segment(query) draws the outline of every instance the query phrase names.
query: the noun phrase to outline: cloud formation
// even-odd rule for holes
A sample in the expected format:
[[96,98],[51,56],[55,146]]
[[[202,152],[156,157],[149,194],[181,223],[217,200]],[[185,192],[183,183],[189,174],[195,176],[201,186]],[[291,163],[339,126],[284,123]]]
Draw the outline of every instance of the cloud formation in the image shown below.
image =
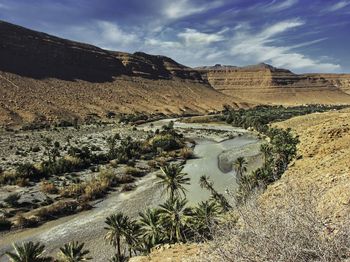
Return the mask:
[[292,19],[279,22],[269,26],[257,33],[256,32],[252,33],[243,29],[238,31],[233,39],[233,46],[230,51],[232,55],[240,57],[245,60],[250,61],[253,59],[257,62],[263,62],[272,63],[274,66],[292,69],[301,69],[307,71],[309,70],[314,71],[324,71],[333,72],[340,68],[340,64],[324,63],[316,59],[312,59],[303,54],[294,50],[303,46],[318,43],[320,40],[310,42],[297,45],[277,45],[278,39],[279,35],[288,31],[304,25],[306,23],[298,19]]
[[333,12],[340,10],[350,5],[350,1],[342,1],[338,2],[332,5],[328,8],[327,7],[326,11]]
[[347,51],[350,38],[348,31],[350,0],[331,0],[325,10],[319,6],[325,6],[323,0],[306,1],[296,0],[156,0],[149,1],[131,0],[77,0],[73,1],[65,0],[0,0],[0,19],[66,38],[96,45],[103,48],[128,52],[142,51],[170,56],[179,62],[189,66],[195,66],[221,63],[241,66],[263,62],[270,63],[275,66],[287,67],[297,72],[332,72],[350,71],[350,56]]

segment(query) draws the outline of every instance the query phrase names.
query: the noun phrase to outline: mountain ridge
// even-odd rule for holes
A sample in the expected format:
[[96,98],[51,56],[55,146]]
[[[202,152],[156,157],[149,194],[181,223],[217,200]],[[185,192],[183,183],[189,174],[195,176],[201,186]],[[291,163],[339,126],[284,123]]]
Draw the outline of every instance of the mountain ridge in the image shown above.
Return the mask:
[[243,100],[248,100],[257,104],[280,104],[287,105],[310,104],[350,104],[349,90],[350,76],[345,81],[337,81],[340,75],[327,78],[325,74],[296,74],[289,70],[274,67],[264,63],[242,67],[223,65],[207,66],[194,68],[202,73],[202,78],[206,80],[217,90],[227,95],[234,95]]
[[154,56],[139,52],[132,54],[106,50],[90,45],[64,39],[39,32],[5,22],[0,21],[0,124],[4,126],[16,126],[34,122],[59,122],[63,120],[71,121],[77,119],[84,121],[92,115],[104,119],[109,112],[122,113],[135,113],[139,112],[173,114],[204,113],[221,109],[223,104],[230,104],[234,106],[246,106],[239,99],[229,98],[214,89],[201,76],[197,71],[182,65],[165,56]]

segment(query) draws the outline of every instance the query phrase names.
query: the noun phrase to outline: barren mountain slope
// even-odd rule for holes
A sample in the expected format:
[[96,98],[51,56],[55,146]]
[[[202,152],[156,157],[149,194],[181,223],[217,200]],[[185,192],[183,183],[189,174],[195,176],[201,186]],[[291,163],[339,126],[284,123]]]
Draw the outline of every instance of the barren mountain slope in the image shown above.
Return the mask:
[[308,199],[311,195],[316,201],[318,210],[322,216],[331,222],[342,222],[350,211],[350,163],[349,159],[350,151],[350,110],[348,109],[338,112],[330,112],[319,114],[314,114],[293,118],[276,125],[283,128],[292,128],[294,132],[300,136],[301,143],[298,148],[301,158],[295,161],[289,168],[280,180],[269,187],[264,196],[269,204],[282,205],[291,194]]
[[266,64],[259,64],[259,65],[244,67],[242,68],[230,66],[222,66],[218,65],[211,67],[195,68],[202,73],[203,78],[207,79],[215,89],[228,95],[236,96],[242,99],[247,99],[252,100],[256,103],[271,104],[281,104],[288,105],[320,103],[325,104],[346,104],[350,103],[350,96],[346,94],[339,88],[335,86],[322,77],[309,75],[297,75],[288,70],[275,68]]
[[36,120],[47,120],[52,121],[77,118],[83,119],[92,114],[101,117],[105,117],[107,112],[149,112],[176,113],[205,112],[215,109],[221,109],[224,103],[236,105],[239,100],[224,95],[213,89],[207,82],[203,80],[198,72],[177,63],[171,59],[163,56],[154,56],[141,53],[129,54],[104,50],[93,46],[70,41],[30,30],[4,22],[0,23],[0,125],[15,125]]

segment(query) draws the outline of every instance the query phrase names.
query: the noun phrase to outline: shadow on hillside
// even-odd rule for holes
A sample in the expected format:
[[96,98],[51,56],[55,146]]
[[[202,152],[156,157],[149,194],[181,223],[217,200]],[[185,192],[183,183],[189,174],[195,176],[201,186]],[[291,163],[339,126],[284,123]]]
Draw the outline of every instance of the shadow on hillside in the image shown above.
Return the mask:
[[95,54],[86,53],[84,54],[77,54],[68,50],[59,54],[55,53],[55,50],[44,52],[41,54],[32,53],[28,50],[10,50],[0,50],[0,71],[12,73],[22,76],[37,79],[54,78],[69,81],[82,80],[95,83],[112,82],[114,77],[127,73],[122,63],[117,59],[110,56],[99,56]]

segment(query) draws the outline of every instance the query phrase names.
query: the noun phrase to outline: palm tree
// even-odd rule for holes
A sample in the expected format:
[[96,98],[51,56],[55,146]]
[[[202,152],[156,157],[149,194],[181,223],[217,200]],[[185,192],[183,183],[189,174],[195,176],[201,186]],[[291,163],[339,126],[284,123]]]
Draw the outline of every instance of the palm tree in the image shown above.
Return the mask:
[[246,172],[247,170],[247,162],[244,157],[238,157],[235,161],[233,165],[238,180],[242,178],[245,171]]
[[211,182],[209,177],[204,175],[202,176],[201,176],[199,181],[201,188],[204,188],[211,192],[212,197],[220,204],[224,211],[228,211],[231,207],[226,198],[221,194],[216,191],[213,186],[213,182]]
[[173,164],[169,165],[168,165],[163,168],[161,168],[162,174],[161,174],[156,175],[162,180],[157,183],[166,189],[164,190],[169,193],[170,197],[170,199],[174,199],[174,197],[180,197],[182,193],[184,196],[185,194],[186,189],[185,189],[184,185],[189,185],[190,178],[186,177],[188,174],[182,172],[183,168],[184,167],[179,165]]
[[25,242],[20,245],[16,244],[13,245],[14,248],[16,253],[8,252],[5,253],[9,258],[11,262],[48,262],[52,260],[52,258],[48,257],[44,257],[42,256],[45,250],[45,245],[43,245],[39,242],[34,243],[34,242],[29,241],[31,242]]
[[139,224],[135,221],[133,220],[129,220],[131,221],[127,221],[127,223],[124,233],[125,240],[129,248],[129,257],[132,257],[132,251],[134,251],[135,255],[139,244],[140,228]]
[[145,213],[139,213],[140,217],[139,223],[141,227],[141,235],[145,242],[146,248],[149,253],[150,249],[156,245],[161,243],[163,239],[163,229],[160,222],[160,214],[159,209],[147,209]]
[[119,213],[111,215],[110,216],[106,218],[105,223],[108,225],[103,229],[107,230],[105,237],[106,240],[117,249],[117,256],[121,258],[121,239],[125,234],[125,230],[128,224],[129,219],[127,215],[126,217],[123,213],[119,212]]
[[160,205],[160,210],[159,210],[162,223],[164,228],[167,232],[170,242],[180,242],[184,241],[184,231],[183,233],[185,222],[184,224],[185,217],[184,210],[185,212],[185,207],[187,203],[187,199],[181,199],[176,197],[174,198],[169,198],[165,203]]
[[271,147],[269,144],[265,143],[260,146],[260,150],[264,157],[264,166],[266,167],[268,163],[269,157],[271,153],[272,148]]
[[210,236],[210,231],[212,227],[217,221],[217,219],[221,212],[220,213],[220,208],[217,203],[218,202],[211,201],[207,201],[203,202],[203,201],[198,204],[198,206],[193,209],[192,214],[190,221],[190,225],[191,224],[194,231],[207,238],[211,237]]
[[84,243],[74,242],[74,241],[67,244],[60,248],[60,252],[61,260],[59,261],[66,262],[74,262],[87,261],[92,259],[91,257],[87,257],[85,256],[91,252],[88,250],[84,250]]

